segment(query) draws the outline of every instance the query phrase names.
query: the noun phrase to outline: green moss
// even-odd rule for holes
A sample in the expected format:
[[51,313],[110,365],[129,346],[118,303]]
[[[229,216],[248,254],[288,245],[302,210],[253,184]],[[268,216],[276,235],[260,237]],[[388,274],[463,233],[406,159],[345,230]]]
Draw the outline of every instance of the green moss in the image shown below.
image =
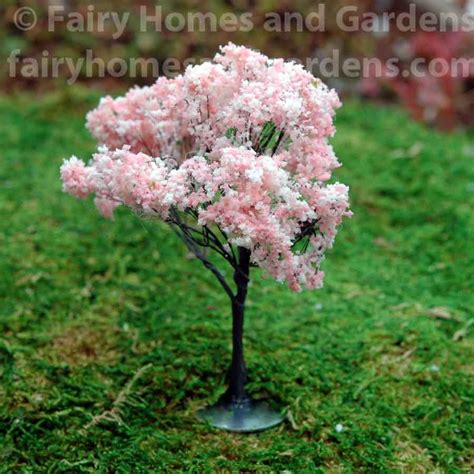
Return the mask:
[[[324,266],[327,276],[324,290],[297,294],[254,273],[248,309],[246,343],[253,392],[277,396],[290,410],[293,422],[263,434],[238,436],[208,429],[194,419],[195,409],[221,394],[230,350],[230,313],[225,295],[197,261],[186,259],[186,250],[164,226],[141,222],[122,209],[114,222],[102,221],[89,201],[78,201],[61,193],[57,171],[62,159],[74,153],[87,159],[95,146],[84,127],[84,112],[98,97],[80,95],[52,96],[34,102],[20,98],[0,100],[0,182],[0,298],[0,467],[5,472],[282,472],[400,472],[467,471],[473,434],[472,395],[473,267],[474,136],[463,131],[445,136],[414,123],[399,109],[349,102],[338,115],[335,148],[345,166],[337,171],[337,178],[351,186],[354,217],[346,222]],[[113,403],[124,389],[127,396],[118,405]],[[113,417],[97,418],[112,411]]]

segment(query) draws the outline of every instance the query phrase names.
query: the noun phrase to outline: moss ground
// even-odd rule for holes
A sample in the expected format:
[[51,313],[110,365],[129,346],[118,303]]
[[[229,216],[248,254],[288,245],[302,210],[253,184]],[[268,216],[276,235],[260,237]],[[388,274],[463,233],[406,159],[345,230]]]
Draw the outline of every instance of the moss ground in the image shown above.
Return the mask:
[[99,218],[90,202],[77,201],[61,193],[57,171],[62,159],[74,153],[86,159],[95,146],[84,127],[84,112],[97,101],[97,96],[81,94],[31,100],[19,97],[0,99],[0,471],[5,472],[411,472],[472,472],[473,402],[474,216],[474,136],[464,131],[445,136],[413,122],[399,109],[351,102],[339,112],[334,146],[344,165],[336,177],[350,185],[354,217],[346,223],[324,265],[327,276],[324,290],[296,294],[254,272],[246,324],[246,348],[253,392],[277,397],[288,408],[290,421],[275,430],[246,436],[223,433],[200,424],[193,415],[198,407],[219,397],[230,353],[230,312],[225,295],[197,261],[186,258],[186,250],[165,227],[139,221],[123,209],[112,223]]

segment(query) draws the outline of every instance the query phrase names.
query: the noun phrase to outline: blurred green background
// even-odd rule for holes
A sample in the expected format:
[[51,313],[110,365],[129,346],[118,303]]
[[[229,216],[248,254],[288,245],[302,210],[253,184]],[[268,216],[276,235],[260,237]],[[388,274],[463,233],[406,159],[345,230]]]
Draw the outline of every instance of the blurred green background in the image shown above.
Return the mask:
[[[0,53],[2,60],[0,87],[7,91],[26,88],[41,91],[62,88],[70,75],[66,66],[61,67],[58,78],[25,78],[18,74],[13,79],[5,60],[13,50],[20,49],[22,57],[41,59],[45,50],[52,57],[67,57],[76,61],[91,50],[93,57],[109,61],[113,59],[154,58],[161,64],[168,58],[176,58],[181,65],[186,58],[211,58],[221,45],[231,41],[256,48],[272,57],[294,58],[305,61],[309,58],[323,59],[332,56],[337,50],[341,62],[349,58],[377,58],[382,61],[396,57],[404,69],[415,58],[435,59],[472,58],[474,50],[474,33],[470,31],[423,32],[418,29],[407,33],[398,28],[395,19],[388,23],[383,18],[388,14],[396,14],[397,18],[414,6],[415,27],[423,15],[430,13],[445,17],[474,15],[474,4],[471,0],[453,0],[449,1],[429,0],[410,1],[400,0],[319,1],[303,0],[184,0],[160,2],[149,0],[136,2],[131,0],[118,1],[102,0],[91,2],[76,0],[28,0],[24,1],[4,0],[0,6]],[[451,72],[438,77],[428,74],[424,77],[415,77],[412,72],[393,78],[385,77],[373,77],[373,73],[353,78],[340,74],[322,78],[346,95],[357,95],[377,100],[401,102],[415,118],[445,129],[472,124],[474,120],[474,61],[462,77],[454,77]],[[115,30],[113,22],[107,21],[103,30],[96,23],[87,23],[87,31],[77,32],[67,28],[68,22],[54,22],[54,28],[48,28],[50,7],[61,8],[66,18],[71,14],[89,15],[92,7],[94,20],[101,13],[115,12],[121,16],[129,14],[124,32],[118,37],[114,37]],[[151,83],[155,79],[150,71],[143,77],[129,78],[126,74],[116,79],[109,74],[99,79],[95,68],[88,74],[84,65],[79,76],[79,82],[102,89],[122,88],[126,85]],[[186,16],[198,13],[209,14],[218,20],[216,31],[187,28],[177,32],[171,31],[165,20],[176,12]],[[249,31],[228,32],[219,21],[226,13],[237,16],[248,15],[253,26]],[[37,26],[22,32],[15,23],[19,7],[33,8],[37,18]],[[341,23],[362,22],[368,13],[379,19],[371,23],[373,31],[342,31]],[[151,15],[155,13],[155,7],[161,8],[160,32],[149,22],[146,29],[141,27],[141,7]],[[264,27],[270,13],[289,26],[289,31],[273,32]],[[337,17],[342,8],[354,8],[338,24]],[[323,17],[319,23],[314,18],[314,14],[323,12]],[[319,76],[321,69],[316,67],[314,73]],[[299,21],[313,17],[310,23]],[[198,23],[190,21],[185,26]]]

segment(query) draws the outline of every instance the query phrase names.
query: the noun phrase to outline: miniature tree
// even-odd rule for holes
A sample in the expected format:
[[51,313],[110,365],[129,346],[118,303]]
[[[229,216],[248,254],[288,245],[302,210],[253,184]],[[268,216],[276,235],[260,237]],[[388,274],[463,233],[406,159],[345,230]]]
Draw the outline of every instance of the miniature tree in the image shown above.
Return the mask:
[[[320,267],[325,251],[332,246],[337,228],[344,216],[349,216],[347,186],[338,183],[328,184],[332,172],[339,164],[327,139],[334,134],[333,115],[340,104],[337,94],[297,64],[280,59],[274,60],[249,49],[229,44],[210,62],[188,67],[184,74],[173,79],[161,78],[151,87],[133,88],[123,98],[102,98],[99,107],[88,114],[86,125],[101,145],[88,165],[73,156],[61,166],[63,190],[82,199],[95,193],[95,204],[103,215],[110,218],[117,206],[124,205],[143,217],[157,217],[169,224],[194,254],[216,277],[231,301],[233,320],[233,351],[227,391],[216,406],[200,414],[219,427],[242,431],[264,428],[281,421],[281,417],[261,405],[255,405],[245,390],[246,374],[242,339],[245,303],[251,266],[260,267],[268,275],[295,290],[321,288],[324,275]],[[210,251],[220,256],[233,268],[234,287],[209,257]]]

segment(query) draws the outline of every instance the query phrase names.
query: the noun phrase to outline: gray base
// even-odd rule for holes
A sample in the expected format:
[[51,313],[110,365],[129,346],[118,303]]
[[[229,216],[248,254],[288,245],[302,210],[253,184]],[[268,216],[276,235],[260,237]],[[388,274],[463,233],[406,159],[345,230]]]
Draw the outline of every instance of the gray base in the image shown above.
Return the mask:
[[197,416],[201,421],[205,421],[214,427],[229,431],[241,433],[262,431],[278,425],[284,421],[284,416],[281,411],[274,408],[267,401],[256,401],[249,399],[239,402],[228,402],[220,400],[214,405],[202,409],[197,412]]

